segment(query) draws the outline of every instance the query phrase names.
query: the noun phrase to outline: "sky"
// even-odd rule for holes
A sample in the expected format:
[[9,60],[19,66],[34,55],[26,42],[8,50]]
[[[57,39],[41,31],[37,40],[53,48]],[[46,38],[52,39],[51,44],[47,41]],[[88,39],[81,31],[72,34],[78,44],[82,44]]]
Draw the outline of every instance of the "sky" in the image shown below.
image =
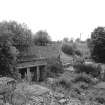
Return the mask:
[[8,21],[13,20],[17,21],[19,23],[25,23],[31,29],[33,33],[35,33],[40,30],[46,30],[49,34],[51,36],[52,40],[61,40],[65,37],[68,37],[69,39],[74,38],[72,39],[80,38],[80,34],[81,34],[81,38],[82,40],[86,40],[89,36],[90,38],[91,33],[96,27],[101,26],[105,26],[105,0],[0,0],[0,22],[6,20]]

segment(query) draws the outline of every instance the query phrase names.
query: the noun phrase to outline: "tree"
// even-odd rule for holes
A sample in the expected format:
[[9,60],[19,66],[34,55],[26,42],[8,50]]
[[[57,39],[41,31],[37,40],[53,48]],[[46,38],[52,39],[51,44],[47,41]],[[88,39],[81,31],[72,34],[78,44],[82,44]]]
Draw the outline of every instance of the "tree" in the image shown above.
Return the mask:
[[[18,53],[17,49],[13,46],[12,45],[10,41],[9,40],[5,40],[4,42],[3,40],[1,44],[0,42],[0,75],[5,76],[10,76],[14,77],[14,74],[18,71],[14,71],[17,69],[15,69],[16,61]],[[15,76],[16,78],[16,75]]]
[[6,37],[2,37],[6,39],[7,37],[7,35],[9,39],[10,37],[11,41],[11,42],[19,51],[24,49],[25,48],[29,47],[32,41],[32,34],[31,30],[29,30],[25,24],[18,24],[17,22],[13,21],[8,21],[10,22],[4,21],[0,23],[0,34],[6,36]]
[[77,55],[78,56],[82,56],[82,54],[80,50],[76,48],[78,47],[74,44],[76,43],[69,44],[71,43],[64,43],[62,46],[62,51],[67,54],[72,56]]
[[15,67],[15,66],[17,62],[17,57],[18,53],[25,49],[27,49],[31,44],[31,40],[32,42],[31,37],[32,33],[31,32],[27,27],[26,25],[22,24],[18,24],[17,22],[13,21],[8,22],[4,21],[5,22],[1,22],[0,25],[0,75],[7,76],[17,77],[18,75],[17,76],[17,71]]
[[62,51],[67,54],[70,55],[74,55],[74,45],[67,44],[63,44],[62,47]]
[[82,39],[78,38],[74,41],[78,43],[82,41],[80,40]]
[[91,34],[91,39],[88,44],[88,45],[90,48],[91,53],[91,57],[92,57],[94,61],[102,63],[105,63],[105,28],[103,27],[98,27],[95,29],[94,30]]
[[51,42],[51,39],[47,32],[45,31],[40,30],[40,31],[37,32],[34,37],[33,40],[36,45],[44,46]]
[[69,42],[69,40],[66,36],[64,39],[63,37],[63,42]]

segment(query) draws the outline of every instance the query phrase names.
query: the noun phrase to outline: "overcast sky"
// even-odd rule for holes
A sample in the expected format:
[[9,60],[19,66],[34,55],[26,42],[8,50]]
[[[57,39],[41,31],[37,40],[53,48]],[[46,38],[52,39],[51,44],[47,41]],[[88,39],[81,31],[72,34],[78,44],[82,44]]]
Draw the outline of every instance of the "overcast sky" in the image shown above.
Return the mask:
[[0,21],[7,20],[7,21],[12,20],[14,20],[20,23],[26,23],[27,25],[34,33],[41,29],[43,30],[47,30],[47,31],[53,40],[60,40],[65,37],[71,38],[75,38],[73,39],[80,37],[80,32],[83,40],[90,36],[91,32],[98,26],[105,26],[105,0],[0,0]]

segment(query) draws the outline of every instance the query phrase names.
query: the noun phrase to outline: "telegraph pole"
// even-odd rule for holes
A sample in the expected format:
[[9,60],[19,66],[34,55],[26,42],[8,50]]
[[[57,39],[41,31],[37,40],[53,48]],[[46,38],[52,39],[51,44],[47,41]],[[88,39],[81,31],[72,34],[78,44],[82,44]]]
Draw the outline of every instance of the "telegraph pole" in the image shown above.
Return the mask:
[[63,41],[62,40],[59,50],[59,60],[61,60],[60,57],[62,53],[61,54],[62,50]]
[[80,41],[81,39],[82,34],[80,32]]

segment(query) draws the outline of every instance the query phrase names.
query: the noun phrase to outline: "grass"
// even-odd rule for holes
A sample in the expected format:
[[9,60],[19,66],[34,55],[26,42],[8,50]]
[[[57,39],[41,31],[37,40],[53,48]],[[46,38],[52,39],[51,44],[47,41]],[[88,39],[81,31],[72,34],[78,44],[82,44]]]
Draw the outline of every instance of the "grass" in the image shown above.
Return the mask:
[[[82,75],[82,74],[71,73],[70,71],[66,71],[61,75],[59,76],[61,77],[54,79],[54,80],[51,85],[53,87],[47,87],[46,83],[44,81],[42,85],[45,87],[49,88],[50,89],[55,93],[53,94],[57,93],[58,95],[56,97],[60,98],[59,97],[61,96],[58,96],[60,92],[60,95],[62,95],[63,93],[64,97],[65,98],[66,98],[70,96],[72,98],[80,100],[82,102],[84,101],[85,102],[87,101],[89,103],[93,102],[97,102],[98,104],[99,105],[103,103],[105,103],[105,89],[103,89],[92,87],[88,87],[89,84],[92,85],[90,84],[91,80],[90,82],[84,81],[84,80],[85,77],[85,81],[87,78],[91,79],[92,78],[85,74]],[[31,85],[29,83],[25,82],[17,84],[17,88],[21,88],[21,89],[25,87],[27,87],[27,85]],[[78,78],[80,77],[84,77],[81,79],[84,79],[82,80]],[[74,83],[73,80],[76,80]],[[41,84],[42,83],[38,84],[41,85]],[[21,100],[20,98],[20,100],[19,103]],[[34,84],[36,84],[35,82]],[[49,82],[48,84],[50,84]]]
[[76,43],[77,49],[78,49],[82,52],[83,56],[83,58],[87,58],[90,57],[90,52],[86,42],[84,43]]
[[64,94],[66,98],[67,97],[69,96],[71,97],[79,99],[82,103],[82,101],[87,101],[88,103],[97,102],[98,104],[99,105],[104,102],[105,95],[104,88],[103,90],[99,89],[96,89],[94,86],[98,83],[94,83],[93,79],[94,81],[93,77],[89,76],[90,75],[85,74],[71,73],[70,71],[66,71],[53,83],[52,88],[52,90],[53,88],[55,92]]

